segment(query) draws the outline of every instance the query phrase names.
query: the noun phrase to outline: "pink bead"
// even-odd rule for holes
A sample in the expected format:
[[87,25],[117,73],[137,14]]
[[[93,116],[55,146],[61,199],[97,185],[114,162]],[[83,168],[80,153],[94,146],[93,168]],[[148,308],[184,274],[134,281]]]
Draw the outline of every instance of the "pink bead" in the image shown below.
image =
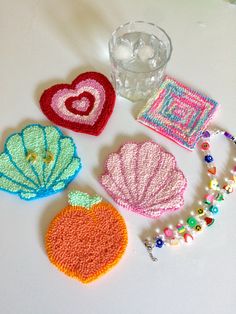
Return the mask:
[[210,194],[206,194],[208,195],[204,195],[206,196],[204,197],[206,201],[213,202],[214,200],[214,195]]
[[236,172],[236,164],[233,168],[233,171]]
[[171,238],[174,237],[174,233],[172,229],[171,231],[171,229],[167,227],[167,228],[164,229],[164,233],[167,238]]

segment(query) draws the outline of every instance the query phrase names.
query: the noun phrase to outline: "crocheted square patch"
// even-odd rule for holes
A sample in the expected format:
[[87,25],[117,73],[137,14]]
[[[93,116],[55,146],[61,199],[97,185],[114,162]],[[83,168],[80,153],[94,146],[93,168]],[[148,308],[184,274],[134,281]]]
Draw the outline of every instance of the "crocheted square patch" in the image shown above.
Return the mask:
[[147,126],[155,131],[172,140],[178,144],[190,150],[194,149],[203,132],[214,115],[218,106],[218,103],[212,99],[203,95],[198,92],[191,89],[177,81],[167,76],[161,85],[159,90],[152,98],[148,100],[147,104],[140,113],[137,118],[139,122]]
[[82,74],[81,74],[70,84],[57,84],[44,91],[40,99],[40,105],[43,112],[47,117],[50,120],[54,123],[72,130],[76,132],[85,133],[92,135],[99,135],[105,127],[113,111],[116,97],[114,89],[111,83],[103,74],[95,72],[87,72]]

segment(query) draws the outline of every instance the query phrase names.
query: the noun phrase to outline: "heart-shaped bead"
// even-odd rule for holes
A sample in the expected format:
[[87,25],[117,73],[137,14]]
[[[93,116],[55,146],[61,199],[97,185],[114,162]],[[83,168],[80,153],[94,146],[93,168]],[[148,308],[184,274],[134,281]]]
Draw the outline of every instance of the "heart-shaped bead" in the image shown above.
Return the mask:
[[77,132],[86,133],[92,135],[99,135],[102,131],[107,123],[113,111],[116,97],[114,89],[111,83],[103,74],[96,72],[87,72],[82,74],[81,74],[70,84],[57,84],[44,91],[40,99],[40,105],[43,112],[49,120],[56,124],[67,128]]

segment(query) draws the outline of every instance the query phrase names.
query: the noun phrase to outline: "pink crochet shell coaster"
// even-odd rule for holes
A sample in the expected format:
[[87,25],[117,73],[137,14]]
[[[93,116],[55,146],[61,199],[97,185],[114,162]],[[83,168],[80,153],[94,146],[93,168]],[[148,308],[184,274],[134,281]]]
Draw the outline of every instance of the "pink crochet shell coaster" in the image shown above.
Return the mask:
[[183,195],[187,185],[187,181],[182,171],[177,168],[175,156],[165,151],[161,146],[154,142],[150,141],[146,141],[140,143],[128,142],[123,145],[117,153],[110,154],[106,162],[104,173],[99,180],[107,192],[114,200],[119,205],[132,211],[150,218],[159,218],[165,213],[174,211],[182,208],[184,201]]
[[147,126],[155,131],[172,140],[178,144],[192,151],[200,138],[203,132],[207,127],[210,121],[213,117],[218,107],[218,103],[212,99],[203,95],[198,92],[191,89],[179,82],[167,76],[166,76],[157,93],[152,98],[148,100],[147,104],[140,113],[137,118],[139,122]]

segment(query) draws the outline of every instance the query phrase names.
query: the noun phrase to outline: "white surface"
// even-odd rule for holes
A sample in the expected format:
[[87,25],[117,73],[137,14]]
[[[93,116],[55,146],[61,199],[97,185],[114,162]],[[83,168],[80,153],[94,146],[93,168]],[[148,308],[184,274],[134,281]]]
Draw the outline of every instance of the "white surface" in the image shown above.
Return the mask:
[[[0,1],[0,36],[1,40],[0,61],[1,150],[6,137],[14,130],[19,130],[27,123],[38,121],[49,124],[39,109],[38,100],[44,89],[58,82],[70,82],[76,75],[85,70],[97,70],[109,75],[107,44],[110,34],[118,25],[130,20],[140,20],[153,21],[165,29],[172,38],[174,49],[167,73],[207,94],[221,103],[221,109],[213,123],[236,134],[235,114],[236,110],[236,7],[222,0],[175,1],[139,0],[80,0],[42,0]],[[49,263],[43,247],[43,238],[48,225],[54,215],[66,205],[66,192],[38,201],[26,202],[0,191],[1,202],[0,215],[0,314],[7,314],[139,314],[159,313],[176,314],[195,314],[200,313],[235,314],[236,300],[235,296],[236,286],[236,249],[235,214],[236,193],[230,196],[222,205],[216,224],[197,239],[192,246],[178,249],[163,249],[160,253],[160,262],[156,264],[151,262],[139,237],[150,227],[159,223],[120,209],[127,223],[129,235],[129,244],[125,256],[116,268],[99,280],[86,286],[62,274]],[[188,187],[186,195],[186,210],[195,207],[198,199],[203,195],[206,177],[198,152],[188,152],[137,123],[134,118],[141,107],[118,98],[112,118],[100,137],[77,134],[64,129],[65,134],[73,136],[84,165],[82,172],[72,184],[86,191],[96,191],[111,201],[97,181],[107,154],[115,150],[128,139],[141,139],[152,138],[165,147],[176,156],[178,163],[188,178]],[[223,171],[227,168],[226,160],[232,165],[232,157],[235,147],[216,141],[215,155]],[[172,215],[164,223],[177,221],[177,215]]]

